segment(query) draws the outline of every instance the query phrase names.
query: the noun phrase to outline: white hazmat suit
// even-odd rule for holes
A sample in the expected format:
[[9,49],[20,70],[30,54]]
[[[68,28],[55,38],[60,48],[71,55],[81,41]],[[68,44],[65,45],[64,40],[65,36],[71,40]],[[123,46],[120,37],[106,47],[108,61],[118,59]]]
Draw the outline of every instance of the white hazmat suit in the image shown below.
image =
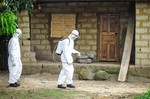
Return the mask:
[[[57,81],[58,87],[59,88],[65,88],[63,85],[66,81],[67,87],[73,88],[72,87],[74,88],[73,84],[72,86],[73,80],[72,82],[74,70],[73,63],[73,59],[72,54],[74,53],[78,53],[76,54],[80,55],[80,52],[76,51],[74,48],[74,41],[77,37],[78,39],[79,33],[77,30],[73,30],[71,34],[69,35],[67,39],[64,39],[62,45],[63,43],[63,51],[61,55],[62,69],[59,75],[58,82]],[[71,87],[69,86],[70,84],[71,86]]]
[[16,32],[10,40],[8,46],[8,51],[9,55],[8,60],[8,64],[9,68],[8,66],[9,72],[9,81],[8,81],[11,87],[15,87],[19,86],[17,83],[17,82],[20,78],[22,71],[22,67],[21,56],[20,49],[19,38],[21,37],[22,33],[23,32],[19,29],[16,29]]

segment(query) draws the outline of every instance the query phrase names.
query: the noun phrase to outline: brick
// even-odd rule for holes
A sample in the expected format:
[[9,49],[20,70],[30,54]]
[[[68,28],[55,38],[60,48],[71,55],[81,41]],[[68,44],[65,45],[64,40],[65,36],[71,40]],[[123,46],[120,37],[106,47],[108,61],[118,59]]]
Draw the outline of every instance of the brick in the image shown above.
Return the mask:
[[96,45],[96,42],[98,41],[91,40],[87,42],[87,44],[92,45]]
[[80,34],[85,34],[86,33],[86,29],[79,29]]
[[[93,34],[97,34],[97,29],[89,29],[88,32],[88,34]],[[92,36],[93,36],[94,35],[92,35]]]
[[25,63],[30,63],[30,58],[21,58],[22,62]]
[[40,40],[32,40],[31,43],[33,45],[35,45],[40,44]]
[[141,59],[137,58],[136,57],[135,64],[140,66],[141,64]]
[[31,29],[31,33],[34,34],[40,34],[41,32],[41,30],[39,29]]
[[150,53],[150,48],[146,47],[148,48],[145,47],[143,48],[141,48],[141,52],[143,52]]
[[39,13],[35,15],[37,16],[35,17],[42,18],[46,16],[47,15]]
[[30,46],[21,46],[21,52],[30,52]]
[[39,19],[35,18],[33,19],[32,17],[31,21],[32,25],[34,23],[39,23]]
[[141,26],[141,22],[136,22],[136,27],[140,27]]
[[92,46],[92,50],[97,50],[97,46]]
[[23,55],[23,57],[30,57],[30,53],[24,52]]
[[22,18],[22,21],[25,22],[29,22],[29,18],[30,17],[26,16]]
[[148,20],[148,15],[138,15],[137,17],[136,15],[136,20]]
[[142,65],[150,65],[150,60],[148,59],[142,59],[141,62]]
[[26,34],[24,33],[29,34],[30,30],[29,28],[23,28],[22,31],[23,34]]
[[91,28],[92,26],[92,24],[88,23],[90,24],[86,23],[81,25],[83,26],[81,27],[86,28]]
[[87,22],[87,19],[78,19],[78,22]]
[[22,43],[22,45],[29,45],[30,47],[30,41],[28,40],[23,40]]
[[140,10],[138,9],[136,9],[136,14],[140,14]]
[[46,45],[45,47],[47,47],[45,49],[50,51],[51,49],[50,45]]
[[143,26],[146,27],[150,27],[150,22],[143,22]]
[[148,29],[146,28],[137,28],[136,31],[136,33],[148,33]]
[[93,39],[93,36],[91,35],[85,35],[87,36],[82,36],[82,39],[87,39],[85,40],[89,39]]
[[35,38],[38,39],[45,39],[46,38],[45,35],[35,35]]
[[30,34],[24,34],[24,32],[21,38],[21,39],[25,38],[23,39],[30,38]]
[[90,46],[84,46],[86,45],[82,46],[81,45],[80,50],[91,50]]
[[144,8],[143,13],[148,14],[150,14],[150,9],[145,9]]
[[41,44],[46,44],[44,45],[49,44],[49,41],[47,40],[41,40]]
[[147,54],[139,53],[141,54],[136,54],[136,58],[147,59],[148,57],[148,55]]
[[148,7],[148,4],[147,3],[143,3],[139,2],[140,3],[136,3],[136,8],[144,8]]
[[36,45],[36,50],[45,50],[45,45],[38,45],[37,47]]
[[86,44],[86,40],[80,40],[79,44],[83,45]]
[[148,42],[146,41],[136,41],[136,44],[134,45],[139,46],[148,46]]
[[49,22],[48,18],[46,19],[37,19],[41,22],[39,23],[48,23]]
[[35,28],[45,28],[45,25],[43,24],[35,24]]
[[148,40],[150,41],[150,33],[149,35],[147,34],[148,35],[143,35],[142,34],[141,39]]
[[20,22],[19,27],[28,28],[29,28],[29,23],[21,23]]
[[99,12],[103,12],[108,11],[108,8],[102,7],[97,7],[97,11]]

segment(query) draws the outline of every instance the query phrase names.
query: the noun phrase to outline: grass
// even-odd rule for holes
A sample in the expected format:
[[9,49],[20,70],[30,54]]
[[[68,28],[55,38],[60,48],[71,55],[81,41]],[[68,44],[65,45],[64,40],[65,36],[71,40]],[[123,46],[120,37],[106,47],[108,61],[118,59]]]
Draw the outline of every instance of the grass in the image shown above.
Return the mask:
[[90,99],[92,98],[92,94],[86,92],[80,91],[71,90],[55,89],[38,89],[34,90],[30,90],[18,91],[13,91],[1,92],[0,95],[0,99]]

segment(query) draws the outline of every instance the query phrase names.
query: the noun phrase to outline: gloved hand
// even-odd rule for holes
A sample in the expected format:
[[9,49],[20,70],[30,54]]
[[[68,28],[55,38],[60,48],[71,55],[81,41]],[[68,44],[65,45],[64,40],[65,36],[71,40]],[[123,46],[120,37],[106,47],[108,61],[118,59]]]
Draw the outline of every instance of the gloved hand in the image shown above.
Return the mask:
[[16,64],[14,60],[13,62],[13,66],[16,66]]
[[79,51],[77,54],[79,57],[81,55]]

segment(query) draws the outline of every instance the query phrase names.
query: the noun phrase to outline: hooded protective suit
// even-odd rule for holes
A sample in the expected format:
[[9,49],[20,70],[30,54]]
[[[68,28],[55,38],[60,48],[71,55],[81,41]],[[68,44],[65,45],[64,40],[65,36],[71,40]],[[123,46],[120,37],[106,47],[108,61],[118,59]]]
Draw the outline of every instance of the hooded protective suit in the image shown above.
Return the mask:
[[80,55],[80,52],[79,52],[74,49],[74,41],[77,37],[78,39],[79,33],[77,30],[73,30],[72,33],[67,37],[70,39],[64,39],[63,42],[63,51],[61,55],[62,69],[59,76],[58,81],[58,83],[56,84],[60,85],[65,83],[65,80],[67,84],[71,84],[74,82],[72,81],[74,70],[73,63],[73,59],[72,54],[74,53],[78,53],[76,54]]
[[23,32],[19,29],[16,29],[16,32],[10,40],[8,46],[8,51],[9,55],[8,60],[8,64],[9,68],[8,66],[9,72],[9,81],[8,81],[10,84],[15,83],[19,80],[22,72],[22,67],[21,56],[20,49],[19,38],[21,37],[22,33]]

